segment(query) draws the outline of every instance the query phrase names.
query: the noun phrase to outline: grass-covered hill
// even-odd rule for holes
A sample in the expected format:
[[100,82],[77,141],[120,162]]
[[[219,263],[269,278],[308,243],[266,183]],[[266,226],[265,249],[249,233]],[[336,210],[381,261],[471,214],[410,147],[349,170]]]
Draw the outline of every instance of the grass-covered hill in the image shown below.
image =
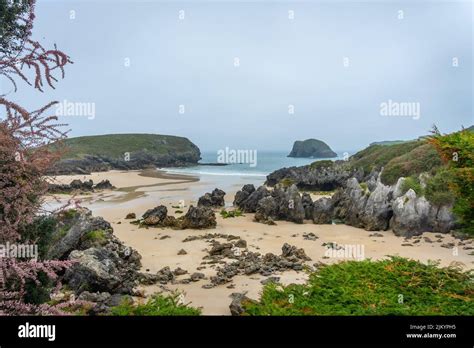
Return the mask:
[[58,174],[80,173],[113,169],[139,169],[156,166],[183,166],[197,163],[200,159],[200,149],[187,138],[174,136],[153,134],[111,134],[107,135],[83,136],[64,140],[65,151],[60,162],[56,166],[54,171]]
[[387,145],[372,145],[357,153],[351,157],[351,165],[356,168],[363,168],[365,173],[369,173],[373,168],[378,169],[385,167],[382,176],[382,181],[386,184],[395,184],[399,177],[404,177],[417,175],[423,172],[429,172],[442,165],[441,159],[438,154],[435,148],[424,140],[415,140],[406,142]]

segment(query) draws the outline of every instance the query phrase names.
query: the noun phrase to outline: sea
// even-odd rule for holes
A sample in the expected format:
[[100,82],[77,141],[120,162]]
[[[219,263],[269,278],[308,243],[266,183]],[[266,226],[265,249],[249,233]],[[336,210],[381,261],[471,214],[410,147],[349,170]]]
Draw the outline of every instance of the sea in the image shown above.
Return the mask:
[[[323,158],[297,158],[287,157],[288,152],[278,151],[257,151],[255,158],[257,160],[246,161],[250,163],[229,163],[226,165],[198,165],[190,167],[170,168],[158,168],[170,174],[178,174],[194,176],[199,178],[207,189],[213,186],[223,189],[223,190],[236,191],[241,188],[244,184],[253,184],[258,187],[265,182],[266,176],[276,170],[287,167],[300,166],[306,165],[319,160],[323,160]],[[219,163],[219,155],[217,151],[206,151],[201,153],[201,159],[199,163]],[[324,158],[324,160],[337,160],[342,159],[346,156],[355,153],[346,151],[336,151],[338,156],[333,158]]]

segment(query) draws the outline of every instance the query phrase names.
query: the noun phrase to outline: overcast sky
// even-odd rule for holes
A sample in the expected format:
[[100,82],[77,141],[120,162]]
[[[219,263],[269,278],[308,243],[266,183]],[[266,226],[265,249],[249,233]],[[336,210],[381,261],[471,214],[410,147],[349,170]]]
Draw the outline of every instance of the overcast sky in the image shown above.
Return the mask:
[[[58,1],[38,0],[34,36],[48,47],[55,43],[72,57],[74,65],[67,67],[66,78],[58,83],[56,90],[48,90],[42,94],[20,84],[21,91],[7,97],[34,109],[52,100],[94,103],[96,116],[62,116],[61,120],[67,122],[72,130],[71,136],[112,133],[154,133],[186,136],[205,151],[225,148],[269,150],[290,150],[294,140],[310,138],[324,139],[334,150],[357,150],[374,141],[415,138],[427,133],[434,122],[445,133],[473,124],[472,101],[472,48],[472,2],[331,2],[187,1]],[[381,102],[419,102],[420,117],[380,115]]]

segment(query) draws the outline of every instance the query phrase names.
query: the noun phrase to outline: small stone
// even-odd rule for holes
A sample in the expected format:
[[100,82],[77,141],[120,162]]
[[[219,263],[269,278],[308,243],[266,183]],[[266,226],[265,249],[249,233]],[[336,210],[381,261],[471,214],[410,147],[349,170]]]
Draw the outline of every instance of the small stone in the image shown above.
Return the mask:
[[128,213],[125,218],[126,219],[136,219],[136,214],[134,213]]
[[186,255],[187,253],[184,249],[180,249],[177,254],[180,255]]
[[190,281],[196,282],[200,280],[200,279],[204,279],[205,277],[206,276],[202,273],[196,272],[192,274],[190,278],[192,280]]
[[412,244],[408,243],[405,243],[401,244],[401,246],[414,246]]

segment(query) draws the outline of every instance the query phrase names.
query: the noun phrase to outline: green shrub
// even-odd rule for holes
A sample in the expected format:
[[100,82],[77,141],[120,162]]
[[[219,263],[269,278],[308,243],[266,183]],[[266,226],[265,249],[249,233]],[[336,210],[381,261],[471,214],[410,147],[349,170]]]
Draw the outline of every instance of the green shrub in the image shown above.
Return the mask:
[[474,294],[473,271],[463,272],[459,269],[453,267],[439,268],[435,262],[426,265],[416,261],[398,257],[392,257],[388,259],[377,261],[366,260],[362,261],[348,261],[320,267],[316,272],[311,273],[307,284],[299,285],[294,284],[286,286],[271,283],[265,286],[259,302],[248,301],[243,304],[247,315],[299,315],[459,315],[474,316]]
[[436,128],[433,131],[434,135],[427,140],[434,146],[447,166],[449,174],[449,180],[448,187],[455,197],[453,211],[461,224],[464,231],[474,235],[474,133],[468,130],[458,132],[445,135],[441,135]]
[[55,238],[54,234],[57,223],[55,219],[49,216],[39,216],[30,224],[24,227],[21,233],[21,242],[24,243],[33,242],[38,245],[38,255],[40,259],[44,258],[51,245],[55,242]]
[[453,203],[455,199],[453,192],[449,188],[450,184],[451,186],[452,178],[450,172],[446,169],[442,169],[432,177],[427,180],[426,185],[425,192],[425,196],[433,205],[439,206]]
[[227,211],[224,209],[222,209],[220,213],[220,214],[224,219],[227,218],[232,218],[236,217],[243,216],[243,212],[238,209],[233,210],[229,211]]
[[107,236],[105,231],[103,230],[95,230],[93,231],[88,232],[84,235],[84,239],[93,243],[93,244],[97,244],[101,245],[105,243],[107,240]]
[[329,168],[334,166],[334,161],[328,160],[319,160],[321,161],[316,161],[310,164],[310,168],[313,170],[315,170],[323,168]]
[[201,314],[200,309],[191,307],[187,304],[179,304],[179,294],[176,293],[171,295],[166,296],[159,294],[154,294],[145,304],[134,304],[131,299],[126,299],[119,305],[115,307],[112,307],[111,311],[112,315],[121,316],[196,316]]
[[412,189],[418,196],[422,196],[424,193],[423,189],[418,179],[419,178],[411,177],[406,177],[402,184],[401,189],[403,194],[404,194],[410,189]]

